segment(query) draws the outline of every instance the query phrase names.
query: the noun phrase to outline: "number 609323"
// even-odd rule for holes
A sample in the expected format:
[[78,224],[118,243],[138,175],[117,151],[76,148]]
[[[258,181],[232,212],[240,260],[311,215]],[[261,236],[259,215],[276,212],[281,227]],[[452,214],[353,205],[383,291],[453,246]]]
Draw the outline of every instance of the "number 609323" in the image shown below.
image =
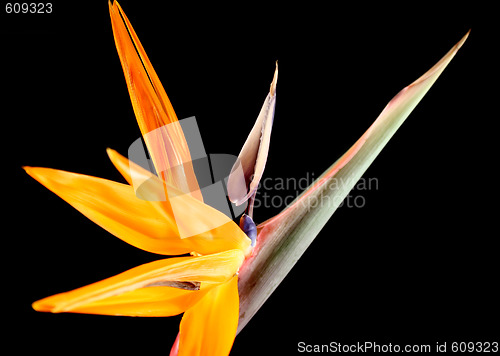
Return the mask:
[[5,6],[6,13],[11,14],[11,13],[18,14],[22,13],[23,14],[28,14],[26,13],[35,14],[52,13],[52,3],[7,3]]

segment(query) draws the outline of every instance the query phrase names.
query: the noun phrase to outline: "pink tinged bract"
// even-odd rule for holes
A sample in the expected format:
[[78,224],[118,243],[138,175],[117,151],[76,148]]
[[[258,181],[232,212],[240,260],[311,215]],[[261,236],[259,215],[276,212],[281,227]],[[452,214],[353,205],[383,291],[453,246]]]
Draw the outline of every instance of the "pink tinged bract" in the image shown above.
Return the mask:
[[248,211],[250,216],[252,216],[253,202],[253,198],[263,174],[269,151],[271,132],[273,123],[276,99],[276,88],[278,76],[278,66],[276,61],[276,68],[269,92],[265,100],[258,117],[232,169],[228,180],[227,187],[229,199],[238,206],[250,199]]

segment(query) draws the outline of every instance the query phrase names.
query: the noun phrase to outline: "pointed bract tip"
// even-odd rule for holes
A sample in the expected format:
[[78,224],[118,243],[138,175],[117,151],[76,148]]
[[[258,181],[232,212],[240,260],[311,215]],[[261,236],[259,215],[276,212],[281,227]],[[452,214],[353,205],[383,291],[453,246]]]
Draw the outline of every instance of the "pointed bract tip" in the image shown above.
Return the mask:
[[471,30],[470,28],[467,32],[462,38],[456,45],[456,50],[460,49],[464,43],[467,39],[470,34]]
[[270,88],[270,93],[273,97],[274,96],[276,92],[276,88],[278,77],[278,61],[276,61],[276,66],[272,82]]

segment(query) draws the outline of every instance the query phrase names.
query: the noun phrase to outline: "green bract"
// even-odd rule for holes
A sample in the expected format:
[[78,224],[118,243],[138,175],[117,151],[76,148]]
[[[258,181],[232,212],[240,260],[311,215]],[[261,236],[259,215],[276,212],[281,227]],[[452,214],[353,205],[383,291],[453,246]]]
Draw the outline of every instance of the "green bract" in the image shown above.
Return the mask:
[[417,80],[402,90],[390,101],[376,120],[357,142],[301,195],[281,213],[258,226],[258,243],[252,257],[248,258],[241,269],[239,282],[240,298],[240,309],[239,332],[245,326],[281,282],[324,226],[341,203],[387,143],[427,92],[469,36],[468,32],[441,60]]

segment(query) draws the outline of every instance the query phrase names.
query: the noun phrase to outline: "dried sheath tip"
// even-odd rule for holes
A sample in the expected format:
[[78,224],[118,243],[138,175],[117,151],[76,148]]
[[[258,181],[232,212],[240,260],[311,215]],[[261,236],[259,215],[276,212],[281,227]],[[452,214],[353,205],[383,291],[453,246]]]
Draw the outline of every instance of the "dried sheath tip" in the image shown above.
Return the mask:
[[276,61],[276,67],[273,79],[271,85],[270,89],[270,93],[273,97],[274,96],[276,91],[276,87],[278,76],[278,61]]

